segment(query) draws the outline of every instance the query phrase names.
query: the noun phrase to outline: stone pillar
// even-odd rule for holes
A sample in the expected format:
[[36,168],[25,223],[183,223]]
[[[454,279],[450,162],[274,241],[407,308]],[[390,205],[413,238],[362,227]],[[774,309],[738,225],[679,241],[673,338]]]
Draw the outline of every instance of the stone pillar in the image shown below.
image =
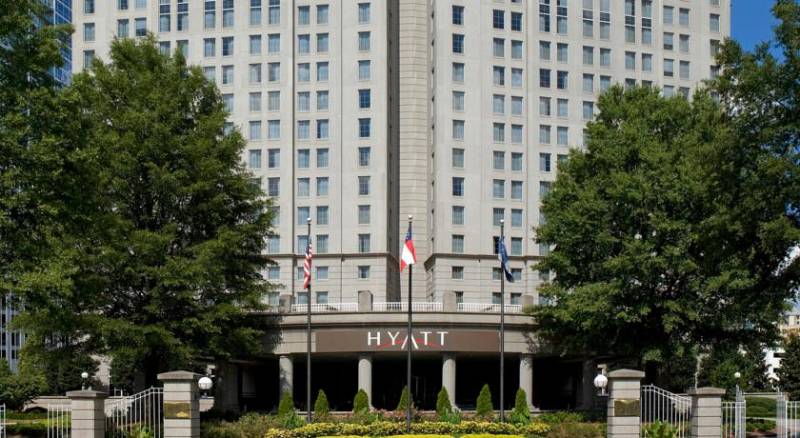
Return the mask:
[[284,393],[288,393],[293,394],[293,365],[292,358],[287,355],[281,355],[279,358],[279,397],[282,397]]
[[521,354],[520,358],[519,381],[520,388],[525,391],[527,403],[530,411],[535,409],[532,402],[533,388],[533,355],[529,354]]
[[722,436],[722,398],[725,393],[724,389],[706,387],[702,388],[690,389],[688,392],[692,400],[691,438],[708,438],[712,437],[716,438]]
[[369,291],[358,291],[358,312],[371,312],[373,305],[373,294]]
[[608,374],[608,383],[609,395],[607,408],[608,420],[607,438],[639,438],[641,425],[640,411],[641,395],[641,381],[646,373],[636,370],[622,369],[613,371]]
[[456,295],[454,291],[449,290],[443,292],[443,312],[457,312],[457,308]]
[[578,405],[582,410],[590,410],[594,408],[594,395],[596,390],[594,386],[594,379],[597,374],[597,367],[595,361],[590,359],[583,361],[582,368],[582,374],[580,398]]
[[76,438],[104,438],[105,432],[105,423],[104,402],[107,396],[104,392],[89,390],[81,390],[75,391],[67,392],[66,396],[70,399],[71,419],[71,437]]
[[358,389],[366,392],[369,401],[369,405],[372,406],[372,354],[366,353],[359,354],[358,363]]
[[456,392],[456,359],[454,353],[443,353],[442,372],[442,386],[446,389],[452,406],[455,406]]
[[281,313],[289,313],[291,310],[292,298],[292,294],[281,294],[279,297],[279,309]]
[[199,390],[197,382],[200,375],[192,372],[184,371],[173,371],[159,374],[158,379],[163,385],[164,438],[195,438],[200,437]]

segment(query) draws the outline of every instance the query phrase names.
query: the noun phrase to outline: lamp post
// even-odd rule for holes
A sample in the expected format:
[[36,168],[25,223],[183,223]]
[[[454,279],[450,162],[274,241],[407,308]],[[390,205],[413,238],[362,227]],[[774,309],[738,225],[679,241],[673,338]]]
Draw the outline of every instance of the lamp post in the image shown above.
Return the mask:
[[[500,404],[500,420],[502,423],[505,419],[504,400],[504,348],[505,324],[505,302],[504,298],[505,290],[505,272],[504,259],[501,258],[500,275],[501,284],[500,299],[500,386],[499,390]],[[501,242],[498,243],[498,253],[502,245],[504,247],[504,219],[500,219],[500,224],[501,232],[500,236]]]
[[601,371],[594,379],[593,384],[599,391],[598,396],[607,396],[606,390],[608,383],[608,379]]
[[81,375],[82,386],[81,390],[85,390],[89,389],[87,385],[88,380],[89,376],[88,372],[84,371],[82,371],[80,377]]
[[208,397],[208,392],[213,386],[213,382],[211,378],[207,376],[202,376],[198,381],[198,388],[205,392],[205,397]]
[[740,389],[739,382],[741,378],[741,373],[738,371],[737,370],[734,374],[734,378],[736,379],[736,391],[737,397],[740,392]]

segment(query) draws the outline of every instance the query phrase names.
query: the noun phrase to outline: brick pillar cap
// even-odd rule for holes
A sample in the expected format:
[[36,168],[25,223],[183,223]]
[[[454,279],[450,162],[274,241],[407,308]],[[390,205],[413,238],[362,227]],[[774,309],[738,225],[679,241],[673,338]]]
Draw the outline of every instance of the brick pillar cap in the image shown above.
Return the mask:
[[704,387],[700,388],[694,388],[687,391],[688,395],[692,396],[705,397],[720,397],[727,393],[725,389],[710,387]]
[[608,379],[637,379],[641,380],[645,377],[645,373],[641,371],[629,369],[620,369],[612,371],[608,374]]
[[76,390],[74,391],[70,391],[66,393],[66,396],[71,399],[104,399],[108,396],[105,392],[93,390]]
[[186,371],[178,370],[180,371],[172,371],[158,374],[157,376],[158,380],[163,381],[185,381],[189,380],[193,381],[199,379],[200,375],[194,372]]

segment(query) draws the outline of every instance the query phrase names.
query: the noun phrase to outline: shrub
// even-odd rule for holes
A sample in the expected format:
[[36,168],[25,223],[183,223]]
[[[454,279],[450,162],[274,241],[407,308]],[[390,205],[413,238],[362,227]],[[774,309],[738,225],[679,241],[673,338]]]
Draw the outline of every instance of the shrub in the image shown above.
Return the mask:
[[[464,421],[458,424],[443,422],[426,422],[412,423],[411,431],[418,436],[457,436],[474,434],[483,435],[502,435],[506,436],[521,435],[530,438],[544,438],[551,427],[540,423],[532,423],[525,425],[515,425],[508,423],[497,423],[482,421]],[[399,435],[405,433],[405,426],[402,422],[384,421],[377,421],[370,424],[348,423],[321,423],[307,424],[291,430],[276,428],[269,428],[261,438],[313,438],[337,436],[385,437]]]
[[644,437],[649,438],[677,438],[678,432],[676,428],[667,423],[657,421],[644,427],[643,426]]
[[369,401],[368,396],[363,389],[359,389],[354,398],[353,405],[353,413],[356,415],[366,415],[369,411]]
[[[409,402],[409,395],[408,386],[404,386],[401,392],[400,399],[397,406],[396,411],[400,411],[405,412],[407,407],[407,403]],[[413,399],[411,402],[412,415],[414,410]]]
[[509,421],[516,424],[525,424],[530,422],[530,411],[528,406],[526,393],[521,387],[516,392],[514,408],[510,416]]
[[316,400],[314,404],[314,417],[315,421],[325,421],[329,419],[329,411],[330,413],[329,403],[326,395],[324,391],[320,389],[317,396]]
[[522,435],[513,435],[493,434],[466,434],[460,437],[463,438],[524,438],[524,436]]
[[29,423],[25,423],[7,424],[5,431],[7,435],[17,435],[30,438],[41,438],[47,436],[48,431],[46,422],[31,422]]
[[603,433],[599,426],[587,423],[567,422],[565,423],[557,424],[553,426],[546,435],[546,438],[603,438]]
[[492,403],[490,390],[488,384],[484,384],[481,390],[477,399],[476,408],[476,418],[487,420],[492,420],[494,416],[494,411]]
[[278,412],[278,417],[284,417],[291,413],[295,412],[295,410],[292,393],[288,392],[283,393],[279,403]]
[[773,417],[776,415],[777,407],[777,400],[765,397],[746,397],[746,417]]
[[536,420],[546,424],[554,425],[564,423],[572,422],[572,423],[585,421],[583,416],[579,413],[573,412],[559,411],[554,412],[543,413],[535,417]]
[[747,432],[770,432],[775,430],[776,426],[776,422],[771,420],[765,419],[759,419],[747,418],[745,428]]
[[439,420],[445,421],[452,414],[453,410],[450,402],[449,395],[445,387],[442,387],[439,392],[437,396],[436,409],[437,416]]

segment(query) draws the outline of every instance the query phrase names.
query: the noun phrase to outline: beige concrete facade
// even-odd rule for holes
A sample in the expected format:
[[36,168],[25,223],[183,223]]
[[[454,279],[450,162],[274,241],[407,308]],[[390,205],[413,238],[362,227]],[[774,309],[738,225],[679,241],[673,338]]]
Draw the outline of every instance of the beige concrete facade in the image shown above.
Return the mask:
[[279,215],[266,252],[279,266],[263,273],[266,278],[283,286],[269,301],[278,306],[278,293],[291,295],[295,303],[302,292],[298,274],[304,249],[305,215],[311,215],[315,258],[314,303],[357,303],[359,291],[369,291],[377,302],[397,302],[407,295],[406,274],[398,275],[397,258],[411,213],[419,264],[414,268],[415,300],[441,302],[445,293],[454,293],[461,303],[492,303],[500,289],[493,238],[499,235],[499,219],[504,219],[512,269],[519,280],[506,286],[510,303],[537,302],[537,287],[549,274],[535,272],[536,259],[548,250],[535,242],[534,227],[541,223],[538,203],[557,173],[557,163],[573,148],[583,147],[583,128],[596,109],[597,95],[612,83],[661,86],[666,94],[688,93],[715,72],[713,53],[717,44],[730,34],[730,0],[405,0],[401,1],[221,0],[78,0],[73,8],[75,73],[94,55],[105,60],[113,37],[153,32],[166,51],[183,50],[187,59],[216,81],[231,109],[230,121],[250,140],[242,158],[274,202]]

